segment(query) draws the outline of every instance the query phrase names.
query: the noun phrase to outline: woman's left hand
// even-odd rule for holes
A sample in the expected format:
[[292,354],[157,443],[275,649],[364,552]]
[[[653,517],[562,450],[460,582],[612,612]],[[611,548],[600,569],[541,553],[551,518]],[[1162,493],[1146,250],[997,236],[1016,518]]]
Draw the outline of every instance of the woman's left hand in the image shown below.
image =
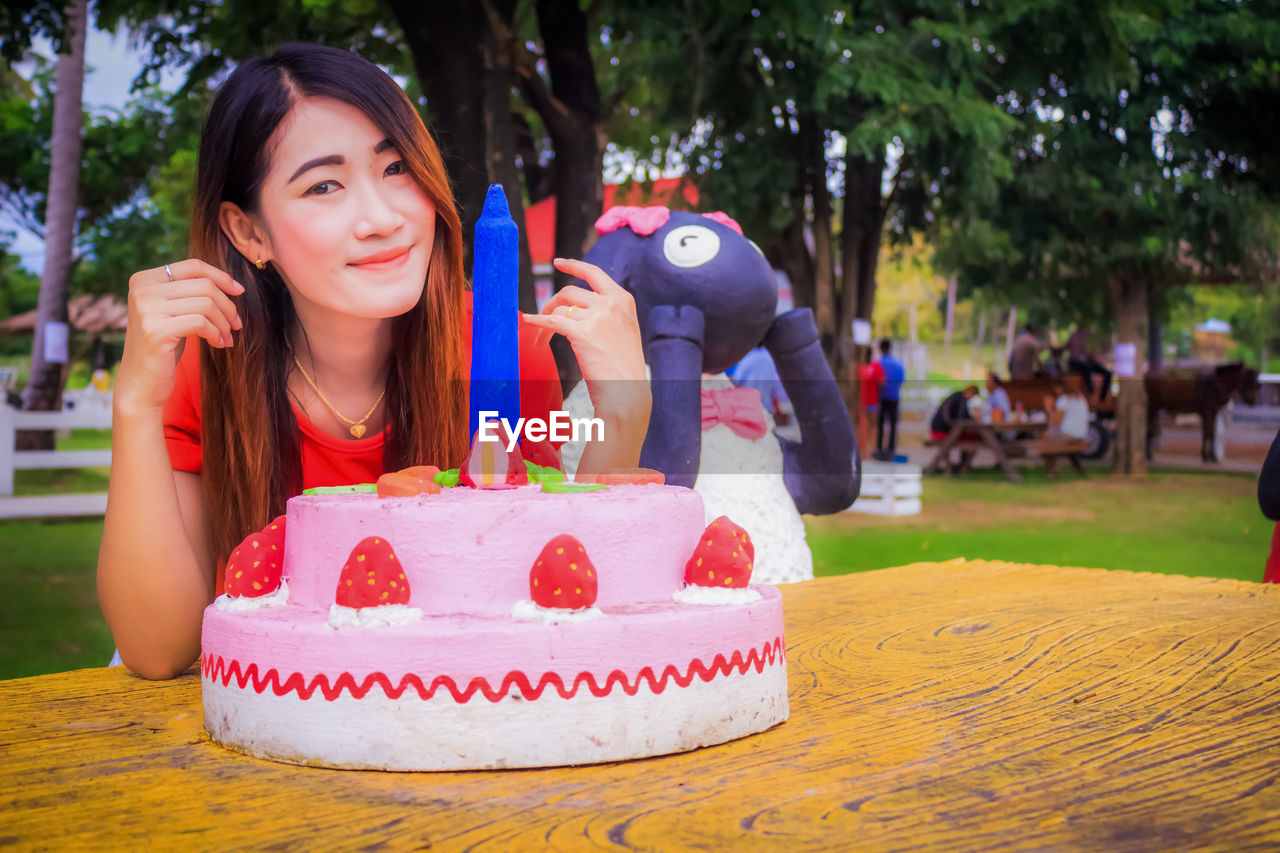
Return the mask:
[[633,297],[598,266],[578,260],[555,259],[554,267],[587,283],[590,289],[573,286],[564,288],[551,297],[538,314],[525,314],[523,319],[530,324],[566,336],[574,350],[597,417],[612,420],[628,439],[622,444],[634,444],[637,458],[647,428],[651,404],[651,395],[645,368],[643,345]]

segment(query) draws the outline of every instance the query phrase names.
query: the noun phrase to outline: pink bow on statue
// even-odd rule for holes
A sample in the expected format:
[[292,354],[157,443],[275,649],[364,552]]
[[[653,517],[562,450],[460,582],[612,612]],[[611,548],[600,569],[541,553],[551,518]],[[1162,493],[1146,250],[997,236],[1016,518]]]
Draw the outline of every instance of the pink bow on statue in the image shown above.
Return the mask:
[[726,424],[735,435],[752,440],[760,439],[768,432],[759,391],[753,388],[729,388],[720,390],[712,389],[701,389],[701,429],[705,431],[721,423]]

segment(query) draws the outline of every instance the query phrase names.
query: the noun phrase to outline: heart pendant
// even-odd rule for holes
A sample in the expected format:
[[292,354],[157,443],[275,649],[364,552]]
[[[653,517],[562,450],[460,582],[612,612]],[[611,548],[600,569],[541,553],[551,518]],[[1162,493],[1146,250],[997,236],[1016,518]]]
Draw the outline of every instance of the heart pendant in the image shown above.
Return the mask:
[[356,439],[362,438],[366,431],[366,427],[362,424],[359,423],[351,425],[350,432]]

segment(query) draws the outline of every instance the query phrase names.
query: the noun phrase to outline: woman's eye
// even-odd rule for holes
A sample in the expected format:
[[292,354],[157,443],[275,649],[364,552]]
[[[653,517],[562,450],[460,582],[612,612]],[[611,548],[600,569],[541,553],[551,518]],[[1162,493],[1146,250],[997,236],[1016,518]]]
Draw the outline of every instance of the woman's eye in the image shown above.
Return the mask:
[[337,189],[339,185],[336,181],[323,181],[313,186],[307,190],[306,195],[323,195],[330,194]]
[[385,171],[385,174],[390,175],[399,175],[404,174],[408,171],[404,162],[405,161],[399,160],[390,164]]

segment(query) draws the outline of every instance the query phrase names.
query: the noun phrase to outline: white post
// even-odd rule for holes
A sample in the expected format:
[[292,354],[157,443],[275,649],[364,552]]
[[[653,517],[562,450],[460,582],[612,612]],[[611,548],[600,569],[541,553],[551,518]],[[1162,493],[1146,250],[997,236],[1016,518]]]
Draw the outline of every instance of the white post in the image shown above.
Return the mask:
[[14,482],[16,433],[13,416],[14,409],[4,403],[0,403],[0,495],[9,496],[14,493]]

